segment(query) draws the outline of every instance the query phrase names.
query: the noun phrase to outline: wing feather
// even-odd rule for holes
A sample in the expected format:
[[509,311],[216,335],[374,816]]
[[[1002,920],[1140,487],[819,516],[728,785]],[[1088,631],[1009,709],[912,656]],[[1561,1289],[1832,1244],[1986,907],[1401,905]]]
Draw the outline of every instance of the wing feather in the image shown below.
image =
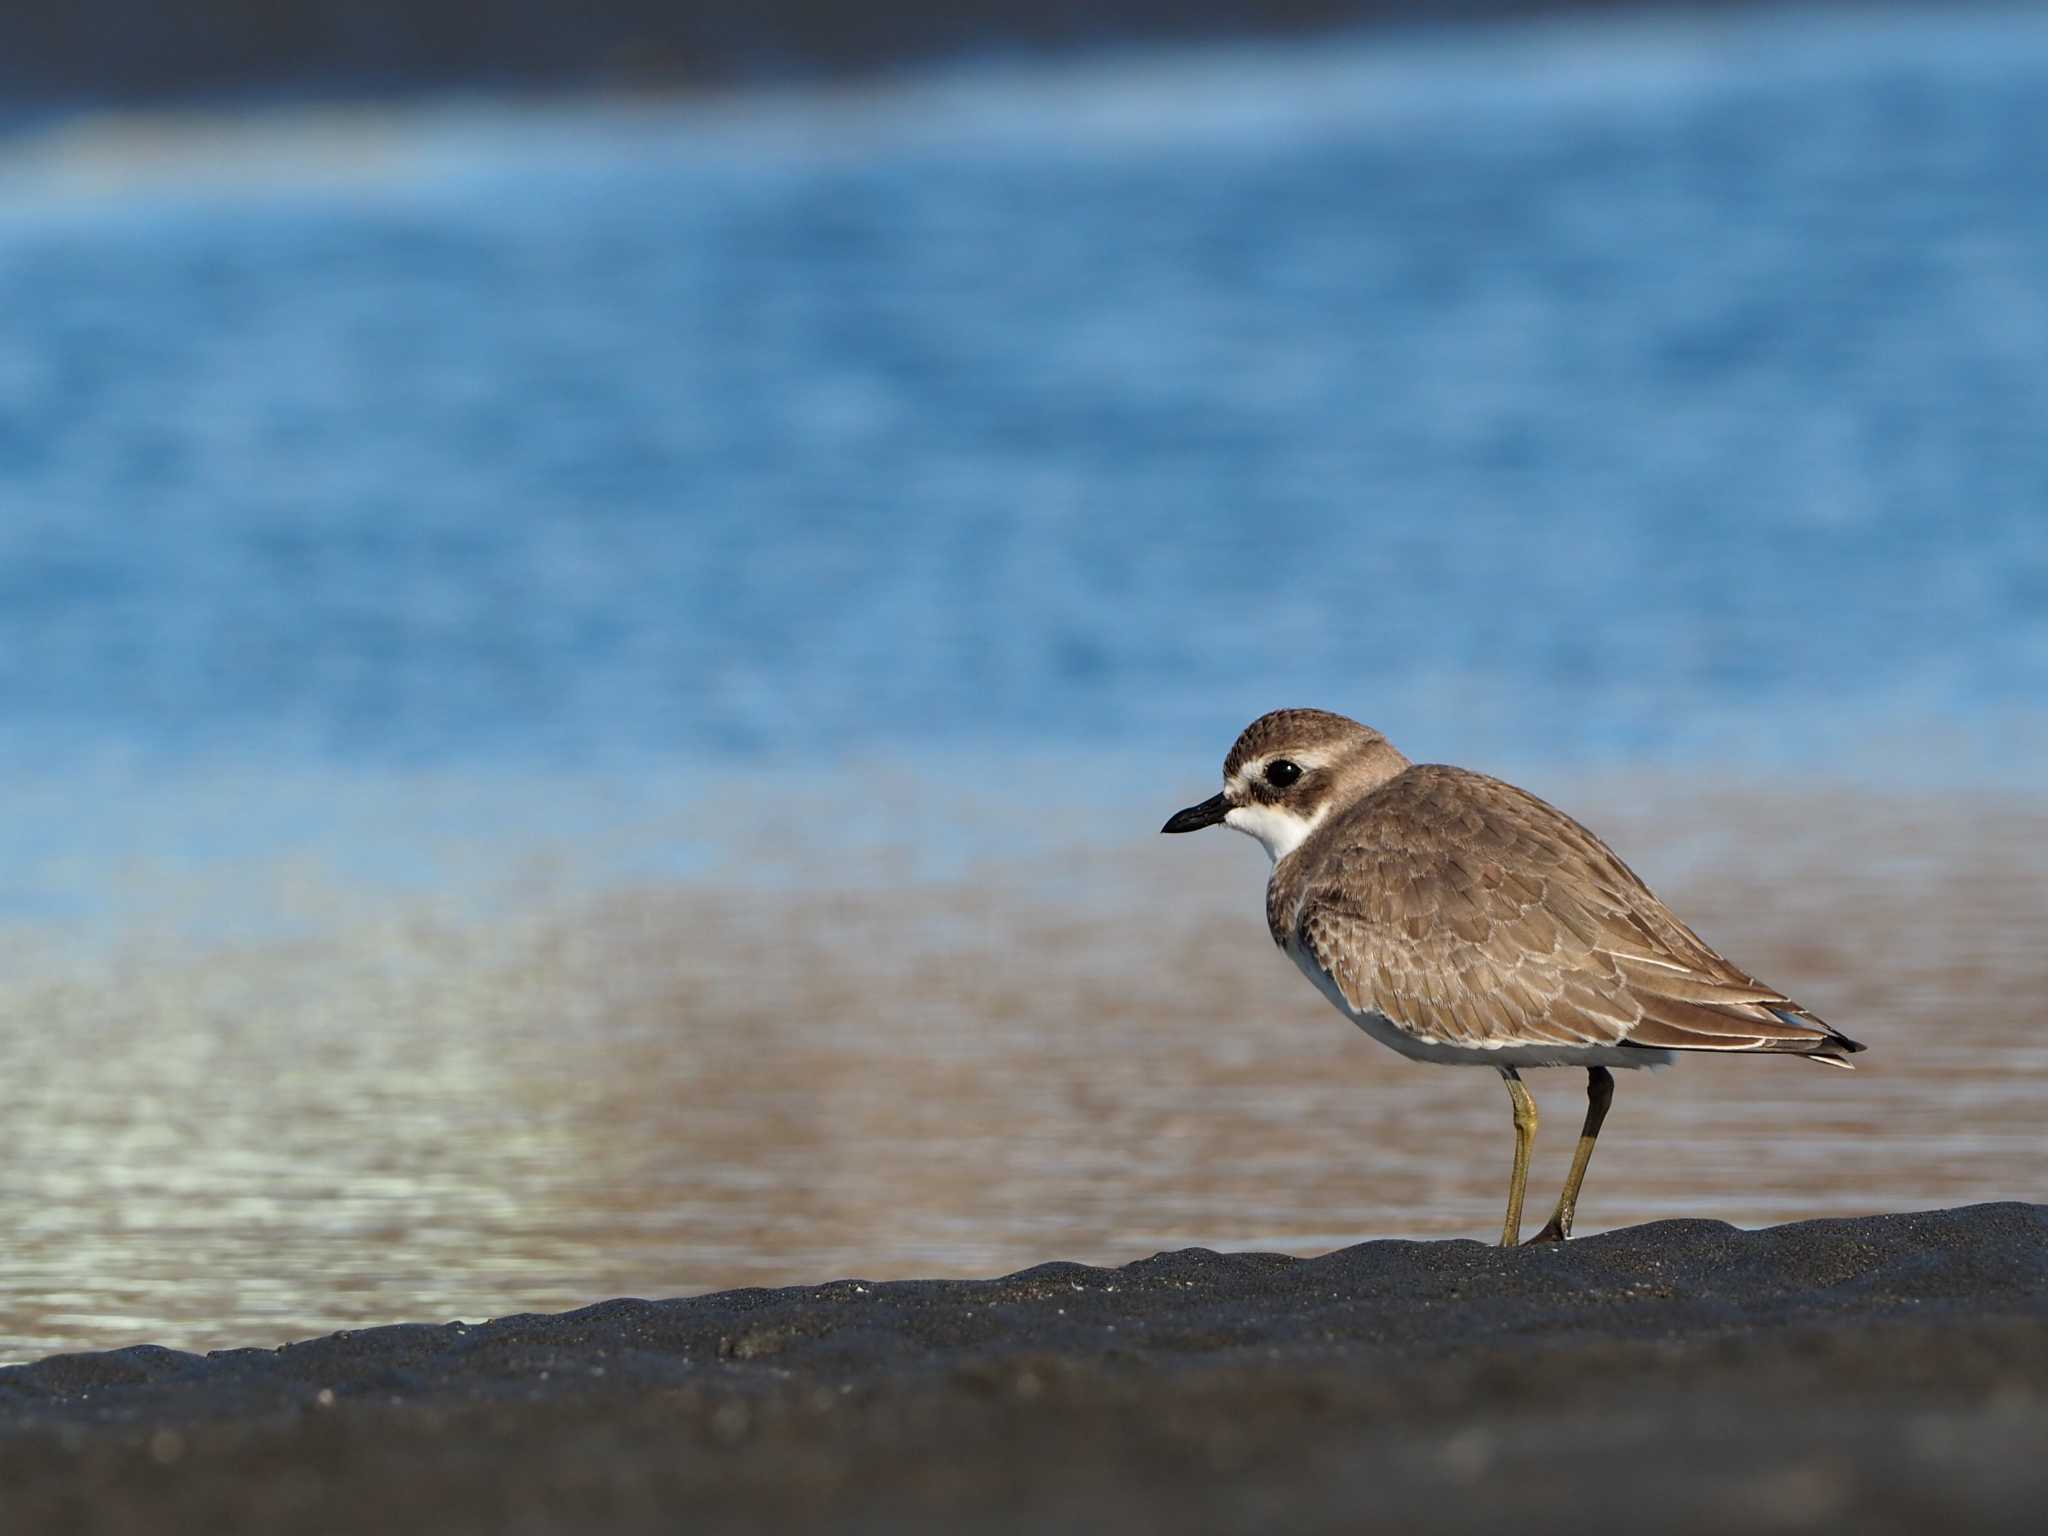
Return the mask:
[[1318,833],[1299,853],[1300,867],[1277,872],[1268,911],[1276,942],[1311,957],[1354,1011],[1376,1013],[1422,1042],[1469,1045],[1643,1046],[1676,1049],[1785,1051],[1836,1056],[1860,1048],[1790,999],[1728,962],[1675,917],[1601,840],[1562,812],[1502,782],[1453,768],[1427,765],[1409,769]]

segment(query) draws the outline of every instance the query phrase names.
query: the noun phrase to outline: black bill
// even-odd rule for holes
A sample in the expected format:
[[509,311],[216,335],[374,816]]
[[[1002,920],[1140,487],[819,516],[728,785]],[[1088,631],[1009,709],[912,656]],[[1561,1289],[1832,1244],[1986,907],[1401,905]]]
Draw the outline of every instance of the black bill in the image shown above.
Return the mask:
[[1224,795],[1220,793],[1208,800],[1175,813],[1161,828],[1162,833],[1173,834],[1190,832],[1222,823],[1230,807]]

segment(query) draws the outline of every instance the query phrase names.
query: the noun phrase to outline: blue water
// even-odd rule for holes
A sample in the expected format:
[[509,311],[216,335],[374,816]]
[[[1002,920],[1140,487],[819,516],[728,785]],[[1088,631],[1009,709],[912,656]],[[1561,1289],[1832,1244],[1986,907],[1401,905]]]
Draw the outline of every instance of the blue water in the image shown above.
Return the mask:
[[945,74],[891,88],[667,108],[519,109],[457,104],[289,130],[262,120],[187,144],[155,128],[15,141],[0,162],[0,775],[0,844],[54,850],[108,813],[204,843],[234,826],[316,822],[333,784],[393,775],[618,775],[759,763],[1171,754],[1208,773],[1237,726],[1267,706],[1316,702],[1368,717],[1419,756],[1499,765],[1709,762],[1744,769],[2034,781],[2048,663],[2048,26],[2027,11],[1959,11],[1378,36]]

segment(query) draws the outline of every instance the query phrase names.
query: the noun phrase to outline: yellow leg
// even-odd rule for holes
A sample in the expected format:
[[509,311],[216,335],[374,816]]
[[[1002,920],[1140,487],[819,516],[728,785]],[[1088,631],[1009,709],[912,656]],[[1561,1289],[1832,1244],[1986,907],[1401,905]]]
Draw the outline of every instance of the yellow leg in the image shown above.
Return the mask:
[[1566,1240],[1569,1236],[1575,1213],[1576,1204],[1595,1143],[1613,1096],[1613,1077],[1605,1067],[1589,1067],[1588,1110],[1566,1183],[1555,1212],[1543,1229],[1529,1241],[1535,1243]]
[[1514,1067],[1502,1067],[1500,1071],[1507,1085],[1513,1104],[1513,1118],[1516,1140],[1511,1186],[1500,1246],[1516,1246],[1519,1240],[1522,1210],[1531,1150],[1538,1124],[1537,1107]]

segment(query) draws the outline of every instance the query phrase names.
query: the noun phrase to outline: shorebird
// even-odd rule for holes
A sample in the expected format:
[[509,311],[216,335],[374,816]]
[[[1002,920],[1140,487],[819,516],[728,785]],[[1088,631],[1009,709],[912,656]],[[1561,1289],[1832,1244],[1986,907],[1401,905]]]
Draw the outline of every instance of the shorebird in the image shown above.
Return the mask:
[[1686,1051],[1787,1054],[1840,1066],[1864,1047],[1722,957],[1673,914],[1602,840],[1556,807],[1503,781],[1449,765],[1413,764],[1376,730],[1326,710],[1290,709],[1266,713],[1243,731],[1224,760],[1222,792],[1169,818],[1161,831],[1180,834],[1222,823],[1257,839],[1273,861],[1265,901],[1270,936],[1329,1000],[1374,1039],[1415,1060],[1494,1067],[1506,1082],[1512,1104],[1515,1152],[1501,1245],[1516,1246],[1538,1110],[1518,1072],[1524,1067],[1581,1066],[1588,1070],[1588,1112],[1554,1215],[1531,1242],[1562,1241],[1570,1234],[1581,1186],[1614,1090],[1610,1068],[1662,1067]]

